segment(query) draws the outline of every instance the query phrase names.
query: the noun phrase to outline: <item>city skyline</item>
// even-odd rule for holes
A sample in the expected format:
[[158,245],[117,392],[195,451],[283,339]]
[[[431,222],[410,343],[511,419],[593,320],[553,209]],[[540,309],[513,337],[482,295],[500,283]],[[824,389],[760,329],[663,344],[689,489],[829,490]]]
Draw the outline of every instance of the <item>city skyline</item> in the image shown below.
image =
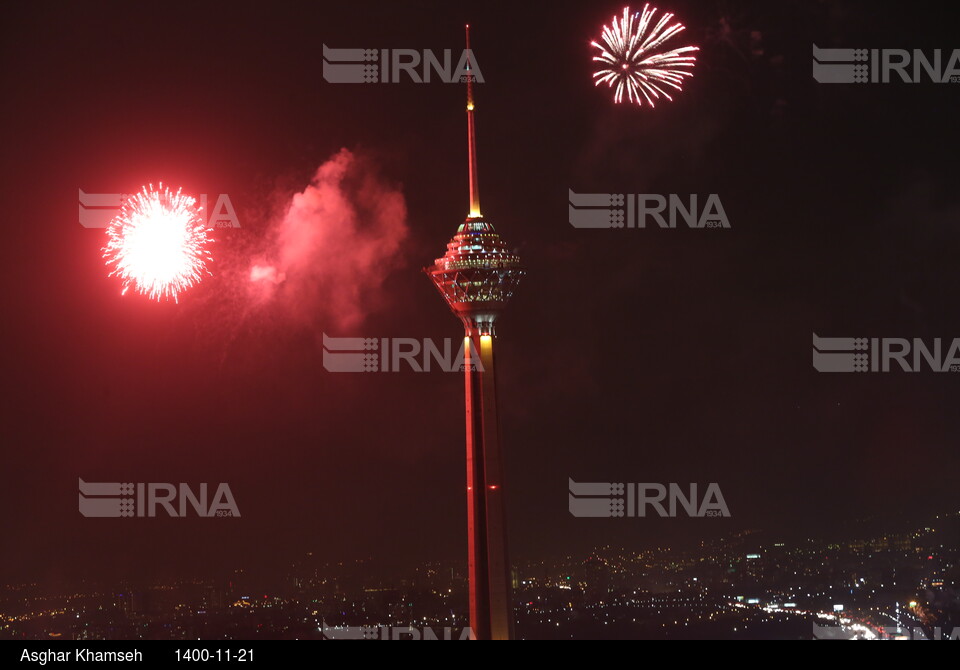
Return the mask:
[[[956,639],[960,604],[955,597],[943,598],[938,589],[955,581],[960,540],[960,511],[928,519],[915,526],[883,522],[873,531],[859,524],[859,533],[842,539],[786,541],[781,536],[760,531],[742,531],[692,549],[653,547],[640,551],[599,546],[586,555],[521,560],[512,568],[518,639],[546,639],[632,637],[643,639],[847,639]],[[39,584],[8,584],[0,587],[0,639],[46,638],[148,640],[200,637],[207,639],[470,639],[466,561],[441,561],[406,568],[388,567],[381,558],[328,563],[308,553],[269,575],[252,575],[239,568],[214,578],[184,577],[137,582],[81,582],[58,589]]]

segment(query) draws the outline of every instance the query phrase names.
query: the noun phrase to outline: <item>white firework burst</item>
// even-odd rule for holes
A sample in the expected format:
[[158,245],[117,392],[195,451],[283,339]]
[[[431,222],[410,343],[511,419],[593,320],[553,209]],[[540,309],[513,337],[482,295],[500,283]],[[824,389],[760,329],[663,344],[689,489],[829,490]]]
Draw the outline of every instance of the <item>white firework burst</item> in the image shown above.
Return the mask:
[[667,41],[685,29],[681,22],[671,23],[674,15],[667,12],[654,22],[654,17],[658,10],[647,4],[641,13],[632,13],[628,7],[624,9],[622,18],[614,17],[610,26],[604,26],[600,43],[590,42],[600,53],[592,59],[602,64],[602,68],[593,74],[595,85],[606,84],[615,89],[614,102],[620,103],[625,99],[642,106],[644,99],[652,108],[661,96],[669,100],[673,99],[665,89],[670,87],[680,92],[684,78],[691,77],[696,58],[693,54],[700,49],[694,46],[687,46],[665,51],[658,51]]

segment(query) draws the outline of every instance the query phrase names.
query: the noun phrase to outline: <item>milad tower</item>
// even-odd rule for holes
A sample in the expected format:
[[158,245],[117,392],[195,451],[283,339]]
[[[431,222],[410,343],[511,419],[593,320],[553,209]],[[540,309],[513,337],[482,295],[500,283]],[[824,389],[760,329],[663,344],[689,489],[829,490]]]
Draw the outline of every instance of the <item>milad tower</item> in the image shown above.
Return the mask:
[[[473,75],[466,76],[470,207],[468,216],[447,246],[446,254],[425,270],[465,328],[464,351],[470,626],[476,639],[510,639],[513,635],[513,614],[505,519],[502,452],[498,417],[494,354],[496,320],[506,307],[524,272],[519,257],[510,251],[492,225],[481,214],[478,183]],[[472,71],[469,25],[466,29],[467,69]]]

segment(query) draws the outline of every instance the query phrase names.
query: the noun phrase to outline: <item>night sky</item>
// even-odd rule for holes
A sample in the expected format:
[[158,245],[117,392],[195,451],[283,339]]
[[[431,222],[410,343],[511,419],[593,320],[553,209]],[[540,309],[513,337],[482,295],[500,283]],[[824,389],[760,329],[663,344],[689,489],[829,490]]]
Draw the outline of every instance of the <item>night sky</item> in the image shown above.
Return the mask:
[[[685,546],[747,528],[795,538],[844,533],[860,519],[931,515],[959,508],[957,378],[950,374],[819,374],[811,366],[811,336],[958,338],[960,84],[823,85],[811,78],[811,47],[957,49],[958,16],[941,3],[813,2],[674,2],[662,3],[688,26],[684,39],[701,47],[693,78],[675,98],[654,108],[614,104],[609,89],[593,87],[590,43],[622,3],[162,3],[23,4],[6,8],[2,30],[2,345],[0,582],[220,574],[239,566],[279,571],[306,552],[333,562],[367,557],[407,564],[466,558],[462,377],[448,373],[333,374],[322,367],[322,336],[462,338],[462,327],[420,270],[440,255],[468,210],[464,87],[456,84],[329,84],[322,78],[322,47],[460,49],[467,21],[485,83],[476,86],[480,186],[484,213],[525,262],[528,274],[498,329],[498,373],[513,559],[583,554],[596,546]],[[77,193],[130,193],[159,180],[190,193],[229,194],[242,228],[217,232],[212,276],[174,303],[121,294],[100,258],[105,234],[77,223]],[[269,253],[286,203],[341,149],[347,149],[377,189],[402,193],[407,215],[378,224],[401,233],[380,241],[374,204],[361,202],[360,228],[334,248],[313,250],[301,279],[265,298],[250,291],[251,261]],[[567,477],[580,481],[719,483],[732,515],[729,519],[575,519],[567,510]],[[240,519],[86,519],[77,510],[77,481],[229,483],[242,515]],[[577,230],[568,223],[568,188],[581,193],[719,194],[730,230]]]

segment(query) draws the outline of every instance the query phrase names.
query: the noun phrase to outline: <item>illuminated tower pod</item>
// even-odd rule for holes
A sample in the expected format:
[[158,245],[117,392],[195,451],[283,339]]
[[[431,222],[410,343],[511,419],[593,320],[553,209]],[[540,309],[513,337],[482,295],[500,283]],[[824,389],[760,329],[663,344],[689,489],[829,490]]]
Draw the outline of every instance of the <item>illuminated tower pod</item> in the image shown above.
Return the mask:
[[[470,189],[470,212],[448,244],[446,254],[425,270],[465,328],[464,355],[470,616],[470,626],[476,639],[511,639],[513,631],[513,616],[506,534],[500,432],[497,409],[494,357],[495,321],[508,303],[524,272],[518,256],[512,254],[492,225],[481,215],[477,173],[472,75],[467,76],[467,109]],[[467,25],[467,49],[470,53],[469,29]]]

